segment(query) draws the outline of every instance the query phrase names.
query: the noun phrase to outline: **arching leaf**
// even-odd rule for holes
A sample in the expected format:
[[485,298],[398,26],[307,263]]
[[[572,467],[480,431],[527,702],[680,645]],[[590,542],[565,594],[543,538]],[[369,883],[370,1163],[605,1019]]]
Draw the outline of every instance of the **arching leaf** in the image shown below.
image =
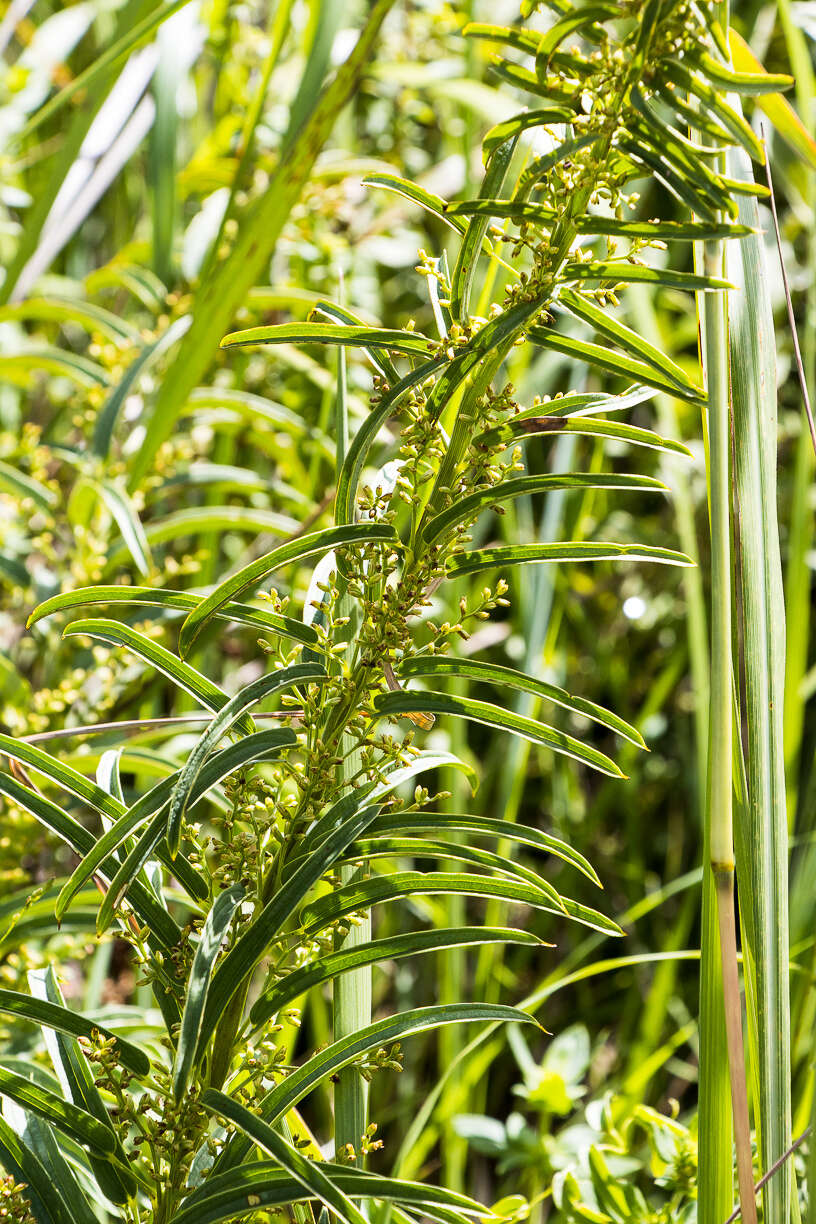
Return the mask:
[[527,675],[514,669],[474,659],[438,655],[434,656],[419,656],[404,660],[399,667],[400,676],[407,677],[463,676],[473,680],[526,692],[551,701],[577,715],[588,718],[621,736],[642,749],[647,746],[636,728],[615,714],[592,702],[571,695],[564,689]]
[[[615,777],[624,777],[615,763],[602,753],[551,727],[510,710],[471,698],[433,692],[401,690],[377,695],[373,705],[380,716],[394,717],[409,713],[451,714],[484,724],[500,730],[505,730],[575,759],[602,773]],[[505,552],[501,549],[484,550],[489,553]],[[467,554],[471,557],[481,554]],[[544,546],[527,546],[533,548]]]
[[176,1101],[181,1101],[187,1088],[198,1047],[198,1040],[213,967],[237,908],[243,899],[244,891],[240,885],[235,885],[218,895],[205,921],[190,972],[173,1068],[173,1090]]
[[167,822],[167,841],[170,854],[176,856],[179,847],[182,819],[191,799],[194,785],[206,761],[222,738],[231,731],[232,727],[240,722],[248,709],[278,690],[322,681],[326,676],[325,670],[320,664],[296,664],[262,676],[241,690],[222,707],[198,741],[180,772],[171,794]]
[[362,546],[375,543],[398,543],[398,537],[390,524],[362,523],[327,529],[291,540],[246,566],[222,583],[190,613],[182,626],[179,638],[179,649],[183,658],[211,618],[216,615],[236,598],[258,587],[271,573],[287,564],[346,546]]

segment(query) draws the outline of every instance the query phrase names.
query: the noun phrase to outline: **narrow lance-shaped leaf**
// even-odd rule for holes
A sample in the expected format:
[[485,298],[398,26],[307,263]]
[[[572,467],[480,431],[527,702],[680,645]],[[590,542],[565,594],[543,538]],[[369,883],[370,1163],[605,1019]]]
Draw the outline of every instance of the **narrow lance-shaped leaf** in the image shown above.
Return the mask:
[[67,1208],[60,1195],[59,1187],[55,1185],[39,1159],[19,1137],[5,1119],[0,1115],[0,1162],[5,1170],[19,1183],[26,1187],[26,1194],[36,1214],[37,1224],[74,1224]]
[[98,486],[99,494],[117,525],[124,545],[141,575],[146,576],[150,571],[153,564],[148,541],[139,516],[129,496],[112,481],[103,481]]
[[489,872],[522,883],[545,895],[556,909],[564,909],[561,896],[551,883],[539,873],[514,860],[490,850],[468,845],[454,844],[441,838],[400,837],[397,833],[376,837],[365,836],[357,841],[338,860],[338,864],[353,864],[362,858],[368,862],[375,859],[398,859],[407,856],[425,859],[454,860],[482,867]]
[[435,895],[464,895],[521,904],[570,917],[611,935],[621,935],[618,925],[596,911],[578,906],[571,899],[562,897],[558,906],[541,890],[529,885],[469,873],[419,872],[404,871],[385,876],[377,876],[347,885],[307,905],[301,913],[301,920],[306,934],[316,934],[341,917],[368,909],[377,904],[404,897]]
[[297,664],[260,677],[238,693],[224,705],[199,740],[181,771],[171,794],[167,825],[167,842],[171,855],[175,856],[179,847],[182,820],[189,803],[193,787],[208,757],[219,742],[254,704],[280,689],[320,682],[325,678],[325,670],[320,664]]
[[[727,129],[728,133],[753,157],[761,154],[761,148],[755,134],[743,117],[734,110],[726,101],[726,97],[711,85],[689,70],[688,66],[678,59],[671,59],[664,64],[664,72],[668,82],[677,87],[680,92],[690,94],[698,98],[705,110]],[[671,104],[675,90],[669,95],[665,85],[660,95]]]
[[601,473],[568,473],[524,477],[508,480],[492,488],[482,489],[461,499],[425,523],[418,534],[424,544],[429,545],[458,524],[475,518],[482,511],[519,497],[565,489],[584,489],[591,488],[665,492],[669,487],[655,478]]
[[[511,442],[521,437],[544,436],[551,434],[574,434],[612,439],[663,451],[693,459],[693,453],[682,443],[662,437],[652,431],[623,422],[604,420],[576,414],[575,418],[560,416],[560,401],[556,400],[522,413],[506,422],[484,433],[477,441],[489,446],[497,442]],[[551,411],[553,415],[542,415]]]
[[202,1105],[222,1117],[229,1119],[256,1143],[266,1151],[315,1198],[346,1224],[367,1224],[366,1219],[355,1205],[321,1169],[321,1165],[309,1159],[284,1140],[267,1124],[240,1104],[219,1091],[207,1089],[202,1097]]
[[[228,700],[225,694],[205,676],[158,643],[122,623],[104,619],[89,619],[73,622],[64,628],[63,637],[83,635],[117,646],[123,645],[213,712],[217,712],[224,707]],[[246,735],[256,730],[250,718],[242,720],[241,729]]]
[[570,36],[584,30],[586,26],[601,22],[620,15],[619,5],[612,3],[596,3],[587,5],[573,12],[569,13],[551,27],[542,38],[536,56],[536,73],[540,81],[545,82],[552,57],[557,48]]
[[[367,328],[367,324],[345,307],[324,301],[320,301],[312,309],[311,315],[323,315],[336,323],[358,327]],[[399,381],[399,375],[390,358],[386,349],[372,346],[365,349],[369,357],[381,375],[392,385]]]
[[[128,1167],[126,1156],[95,1083],[89,1065],[76,1039],[46,1028],[43,1037],[64,1093],[75,1105],[91,1114],[108,1129],[114,1140],[114,1154],[118,1160],[116,1168],[106,1160],[90,1155],[91,1165],[100,1187],[111,1201],[121,1204],[126,1202],[136,1193],[136,1182]],[[32,970],[28,976],[32,993],[44,1000],[64,1007],[64,1002],[53,970],[49,968],[44,970]]]
[[783,92],[788,90],[794,83],[793,78],[785,74],[735,72],[716,60],[707,51],[703,51],[688,57],[689,61],[697,66],[707,79],[726,92],[750,95]]
[[404,660],[399,667],[400,676],[407,677],[463,676],[473,680],[527,692],[551,701],[575,714],[588,718],[621,736],[642,749],[647,746],[636,728],[618,716],[593,702],[571,695],[564,689],[527,675],[514,669],[474,659],[445,656],[419,656]]
[[16,1133],[21,1142],[33,1152],[42,1164],[53,1185],[59,1188],[59,1196],[67,1208],[72,1224],[98,1224],[98,1217],[92,1209],[86,1193],[82,1190],[58,1141],[56,1129],[32,1112],[25,1110],[7,1097],[3,1110],[4,1118]]
[[103,1155],[112,1155],[116,1149],[116,1140],[111,1128],[79,1107],[10,1070],[0,1066],[0,1095],[4,1095],[31,1111],[91,1150]]
[[396,544],[399,540],[390,524],[362,523],[327,529],[291,540],[254,561],[223,582],[190,613],[181,628],[179,639],[179,649],[182,657],[186,655],[210,619],[234,599],[251,590],[255,590],[271,573],[287,564],[346,546],[361,546],[378,542]]
[[115,1050],[122,1065],[139,1076],[148,1074],[150,1064],[147,1055],[136,1046],[100,1023],[88,1020],[75,1011],[65,1008],[60,1005],[15,991],[0,988],[0,1013],[26,1019],[37,1025],[48,1027],[74,1037],[91,1038],[96,1032],[105,1039],[115,1041]]
[[386,173],[368,174],[362,181],[364,186],[382,187],[410,200],[441,220],[456,232],[461,234],[467,226],[465,222],[447,216],[447,206],[443,198],[399,176]]
[[551,417],[568,416],[583,416],[595,411],[614,412],[622,411],[653,399],[656,394],[655,389],[635,384],[619,394],[611,394],[603,392],[592,392],[560,394],[545,400],[538,408],[525,411],[512,419],[523,419],[544,411]]
[[671,383],[675,384],[683,397],[698,403],[705,403],[705,391],[688,377],[682,369],[659,349],[586,298],[567,290],[562,293],[559,300],[570,313],[591,325],[596,331],[620,346],[624,353],[650,366]]
[[618,352],[608,346],[577,339],[551,329],[531,328],[529,339],[540,346],[579,360],[612,374],[629,379],[634,379],[663,391],[667,394],[699,404],[704,402],[704,396],[668,378],[652,365],[628,354]]
[[557,857],[567,864],[576,868],[597,886],[601,888],[601,882],[593,867],[583,855],[563,840],[536,828],[508,820],[466,813],[444,812],[439,813],[386,811],[380,814],[370,825],[367,836],[379,836],[385,833],[408,835],[415,833],[441,836],[449,831],[453,834],[466,833],[471,837],[479,836],[497,840],[509,840]]
[[[259,1115],[268,1125],[273,1125],[321,1082],[363,1054],[414,1034],[450,1024],[486,1022],[517,1022],[538,1024],[535,1019],[523,1011],[502,1005],[460,1003],[444,1006],[427,1007],[397,1014],[376,1022],[320,1050],[292,1072],[260,1101]],[[239,1164],[250,1150],[252,1144],[243,1136],[235,1136],[228,1143],[213,1167],[213,1176]]]
[[[0,751],[12,759],[27,765],[70,793],[83,800],[115,825],[127,813],[124,804],[70,766],[49,755],[36,745],[0,734]],[[178,880],[193,897],[200,900],[208,895],[207,885],[199,874],[186,859],[180,858],[172,864],[166,851],[160,850],[159,855],[174,871]],[[77,850],[77,843],[63,831],[61,835]],[[102,859],[97,856],[93,859],[94,869],[98,865],[104,870]],[[105,858],[108,866],[116,859],[110,859],[110,853],[119,845],[118,841]],[[93,837],[82,828],[81,838],[88,837],[93,845]],[[47,800],[41,808],[43,818],[49,810]],[[103,836],[106,845],[111,845],[111,839],[107,831]],[[48,825],[59,830],[63,825]]]
[[410,713],[452,714],[521,736],[561,754],[569,756],[611,777],[624,777],[614,762],[602,753],[547,725],[495,705],[470,698],[432,692],[403,690],[378,695],[373,704],[378,715],[392,717]]
[[[574,221],[577,231],[583,234],[617,236],[633,238],[652,238],[664,241],[697,241],[722,237],[743,237],[752,231],[744,225],[715,222],[619,220],[613,217],[588,213]],[[555,218],[555,211],[547,207],[526,201],[493,199],[456,201],[446,206],[446,216],[452,217],[478,215],[509,219],[517,223],[529,222],[550,228]]]
[[247,329],[226,335],[220,344],[222,348],[261,344],[292,343],[319,343],[370,348],[382,348],[412,356],[429,357],[431,349],[431,341],[420,333],[362,326],[341,325],[315,322],[281,324]]
[[515,26],[502,26],[490,23],[474,22],[468,22],[462,31],[466,37],[495,42],[512,48],[523,53],[535,55],[540,45],[542,36],[540,32]]
[[197,1050],[197,1044],[213,967],[237,908],[243,899],[244,891],[239,884],[219,893],[204,923],[188,980],[186,998],[173,1068],[173,1090],[176,1101],[181,1101],[186,1091]]
[[[761,94],[758,104],[783,140],[802,157],[812,170],[816,169],[816,142],[788,100],[780,93]],[[749,71],[761,76],[765,70],[748,45],[734,28],[730,27],[728,33],[728,46],[733,63],[739,71]],[[760,155],[754,159],[762,162],[760,145]]]
[[[102,862],[116,851],[130,835],[155,813],[160,811],[169,803],[172,790],[180,775],[180,770],[161,782],[122,814],[116,821],[96,842],[90,853],[83,858],[61,890],[56,908],[56,917],[59,922],[76,894]],[[262,756],[266,757],[285,747],[296,744],[296,734],[287,727],[254,733],[214,755],[198,776],[190,801],[191,805],[228,774]],[[115,897],[117,906],[121,900],[121,885],[126,880],[129,884],[131,877],[131,865],[126,862],[112,881],[110,891]],[[156,835],[156,840],[165,831],[162,823]],[[206,889],[197,899],[208,896]]]
[[454,947],[477,946],[489,943],[521,944],[542,947],[544,942],[531,932],[504,928],[482,927],[458,927],[454,928],[411,932],[336,951],[295,970],[277,982],[256,1001],[250,1012],[250,1021],[255,1026],[262,1026],[276,1013],[322,982],[333,980],[336,975],[358,967],[383,961],[407,958],[424,952]]
[[[282,1170],[277,1161],[252,1161],[221,1175],[209,1175],[204,1183],[185,1199],[183,1205],[174,1215],[173,1224],[220,1224],[244,1213],[250,1201],[257,1210],[284,1208],[310,1197],[309,1191]],[[351,1198],[372,1198],[380,1202],[398,1204],[440,1224],[464,1224],[488,1214],[483,1206],[463,1195],[432,1185],[390,1178],[344,1165],[322,1162],[322,1167]],[[411,1218],[405,1213],[397,1218],[406,1222]]]
[[[27,622],[27,628],[48,616],[77,607],[95,605],[131,604],[135,606],[154,606],[171,610],[192,611],[204,601],[205,596],[188,592],[166,590],[162,588],[117,585],[113,586],[101,586],[80,588],[51,597],[39,605],[30,615]],[[228,603],[215,614],[218,618],[268,631],[279,632],[314,649],[319,647],[319,639],[314,629],[293,618],[279,615],[262,607],[255,608],[249,605]]]
[[[94,837],[60,807],[7,774],[0,773],[0,791],[33,815],[46,827],[56,833],[78,853],[86,854],[94,844]],[[176,945],[181,937],[181,930],[172,918],[149,891],[137,881],[131,891],[131,902],[139,920],[149,928],[148,942],[158,943],[165,952]],[[109,878],[114,875],[119,865],[118,860],[109,860],[100,867]]]
[[574,279],[582,283],[602,285],[607,284],[647,283],[659,286],[686,290],[690,292],[706,292],[734,288],[731,283],[715,276],[702,276],[675,270],[671,268],[657,268],[625,262],[600,262],[570,263],[565,270],[565,278]]
[[[97,937],[101,937],[108,929],[116,917],[116,912],[127,892],[155,850],[165,830],[166,820],[164,814],[160,812],[149,824],[139,837],[112,879],[97,913],[96,926]],[[171,860],[175,870],[175,861]]]
[[[487,229],[488,221],[479,217],[471,217],[460,246],[451,280],[451,312],[454,318],[466,323],[470,312],[470,296],[478,258]],[[498,144],[489,160],[487,172],[480,193],[490,197],[500,191],[510,165],[515,147],[515,140]]]
[[[497,124],[488,131],[482,142],[482,158],[486,162],[495,149],[502,144],[515,139],[524,131],[532,127],[540,127],[554,124],[571,122],[574,117],[574,112],[571,107],[555,106],[525,112]],[[469,215],[456,206],[448,204],[445,208],[445,216],[452,218],[458,215]]]
[[[630,544],[626,545],[596,541],[571,541],[563,543],[501,546],[468,552],[454,557],[448,565],[448,575],[455,576],[515,564],[554,562],[580,562],[606,560],[641,561],[682,566],[691,566],[695,563],[685,555],[674,550],[642,545]],[[389,694],[390,698],[400,694]]]

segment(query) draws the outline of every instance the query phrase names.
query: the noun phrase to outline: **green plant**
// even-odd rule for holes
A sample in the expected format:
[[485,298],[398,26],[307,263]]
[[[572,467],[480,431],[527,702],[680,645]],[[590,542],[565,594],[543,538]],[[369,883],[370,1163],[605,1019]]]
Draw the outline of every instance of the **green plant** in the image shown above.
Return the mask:
[[610,1094],[585,1102],[588,1091],[585,1082],[591,1059],[590,1036],[584,1025],[574,1025],[554,1038],[541,1062],[536,1062],[519,1030],[511,1029],[511,1045],[524,1080],[514,1087],[519,1107],[503,1121],[485,1116],[461,1115],[456,1126],[474,1149],[497,1161],[500,1170],[514,1172],[538,1218],[544,1205],[552,1202],[552,1218],[560,1222],[604,1219],[657,1224],[696,1220],[697,1139],[679,1119],[638,1104],[630,1113],[623,1102]]
[[[64,839],[81,860],[55,896],[59,917],[93,908],[92,879],[106,883],[95,926],[131,944],[163,1018],[150,1030],[150,1057],[118,1035],[72,1029],[53,974],[35,970],[30,989],[5,999],[14,1014],[45,1024],[50,1059],[69,1101],[45,1071],[42,1084],[8,1073],[2,1091],[22,1107],[23,1146],[11,1126],[3,1129],[4,1158],[28,1191],[38,1219],[93,1218],[86,1187],[96,1185],[122,1220],[221,1219],[242,1210],[317,1201],[347,1220],[359,1221],[361,1197],[440,1220],[480,1212],[471,1198],[352,1169],[376,1143],[365,1106],[368,1078],[398,1068],[403,1037],[451,1023],[526,1018],[497,1002],[452,1002],[371,1021],[370,964],[473,943],[538,945],[537,936],[501,925],[430,929],[370,939],[372,906],[436,895],[522,904],[616,935],[616,924],[502,852],[508,842],[525,841],[597,880],[586,858],[562,840],[508,820],[457,811],[419,785],[412,796],[399,790],[428,770],[460,765],[450,753],[416,748],[415,736],[444,714],[514,734],[614,779],[622,772],[600,748],[509,704],[506,693],[549,702],[641,747],[641,735],[627,721],[540,678],[455,652],[481,620],[505,616],[507,582],[472,591],[469,578],[531,562],[687,562],[671,548],[579,538],[468,547],[485,529],[485,513],[561,490],[659,492],[665,487],[652,477],[594,469],[521,476],[520,440],[583,437],[681,455],[685,449],[647,429],[605,416],[646,403],[655,390],[702,408],[707,396],[683,368],[610,312],[627,283],[706,293],[720,311],[723,278],[679,270],[661,254],[665,244],[743,238],[733,196],[761,192],[748,181],[732,181],[681,133],[689,121],[715,140],[761,155],[752,131],[720,97],[723,89],[778,89],[780,80],[737,77],[719,61],[728,50],[711,9],[650,1],[624,9],[597,4],[561,15],[547,31],[474,25],[470,35],[535,57],[535,71],[503,58],[498,74],[547,103],[496,125],[485,140],[487,169],[480,197],[448,205],[411,181],[381,172],[368,180],[424,207],[458,237],[454,258],[421,256],[437,335],[367,325],[344,306],[321,302],[311,321],[250,328],[227,336],[225,348],[318,343],[362,350],[376,369],[369,413],[350,441],[346,361],[337,361],[333,409],[336,447],[334,525],[297,534],[199,593],[115,586],[59,594],[38,608],[33,621],[82,606],[152,607],[185,613],[176,655],[139,627],[96,618],[70,622],[68,636],[126,649],[188,694],[208,725],[177,770],[127,804],[118,757],[105,754],[96,782],[33,745],[2,739],[8,757],[89,806],[109,825],[96,836],[18,775],[0,775],[4,794]],[[352,59],[281,153],[278,170],[235,248],[199,292],[192,327],[161,334],[181,344],[126,482],[132,493],[270,253],[340,103],[350,93],[388,4],[377,4]],[[501,369],[517,348],[534,345],[632,386],[617,394],[572,389],[522,410]],[[260,632],[269,669],[230,696],[188,660],[225,639],[228,621]],[[293,1005],[328,981],[334,989],[333,1043],[294,1062]],[[335,1162],[322,1163],[298,1107],[304,1096],[336,1075]],[[695,221],[628,220],[634,183],[650,173],[696,214]],[[151,565],[121,481],[107,498],[136,566],[149,574]],[[93,461],[108,459],[124,394],[113,391],[94,422]],[[305,617],[292,618],[288,596],[243,603],[282,569]],[[381,431],[394,420],[401,430],[375,475],[368,474]],[[503,695],[492,703],[447,688],[448,679],[489,685]],[[441,624],[432,598],[460,580],[464,592]],[[716,1176],[730,1197],[731,1144],[718,1143]],[[81,1145],[76,1179],[49,1126]],[[519,136],[539,127],[551,146],[530,156]],[[719,687],[720,732],[730,729],[730,681]],[[259,731],[252,713],[269,701],[275,728]],[[598,334],[592,342],[555,327],[556,318]],[[169,239],[157,229],[156,262],[166,272]],[[417,871],[414,861],[459,864],[457,871]],[[495,850],[467,844],[462,835],[485,837]],[[581,34],[585,50],[565,50],[565,40]],[[703,1203],[720,1207],[704,1178]],[[325,557],[305,580],[304,562]],[[724,371],[723,335],[714,350]]]

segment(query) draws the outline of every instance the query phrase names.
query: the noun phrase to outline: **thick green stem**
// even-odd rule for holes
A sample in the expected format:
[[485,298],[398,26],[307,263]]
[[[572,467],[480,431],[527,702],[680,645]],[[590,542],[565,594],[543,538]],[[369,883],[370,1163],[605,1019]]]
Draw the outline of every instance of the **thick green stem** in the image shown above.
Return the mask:
[[[710,814],[708,857],[714,872],[733,871],[732,783],[732,585],[730,510],[730,429],[727,312],[725,293],[718,292],[705,294],[704,310],[709,437],[709,482],[712,584],[711,597],[711,659],[708,802]],[[722,276],[724,247],[719,243],[706,243],[704,257],[706,274],[713,276]]]
[[[368,1086],[354,1066],[339,1071],[334,1094],[335,1116],[335,1150],[339,1152],[350,1143],[357,1154],[355,1163],[361,1167],[360,1143],[368,1124]],[[371,1023],[371,968],[366,966],[340,975],[335,981],[333,987],[334,1014],[333,1021],[333,1034],[335,1042]],[[336,946],[348,949],[371,940],[371,920],[369,914],[362,922],[352,927],[346,937],[337,940]],[[341,885],[352,883],[364,874],[360,868],[342,867],[341,872]]]
[[[724,292],[706,293],[703,305],[703,329],[708,406],[711,557],[711,666],[707,835],[709,861],[716,889],[725,1027],[742,1218],[749,1224],[756,1222],[756,1206],[753,1191],[751,1142],[745,1076],[734,910],[733,781],[731,485],[730,474],[730,392],[727,300]],[[714,242],[704,245],[705,274],[722,277],[724,262],[724,243]],[[722,1217],[722,1205],[703,1205],[703,1219]],[[713,1177],[712,1186],[724,1184],[724,1169]],[[722,1160],[725,1147],[722,1135],[717,1146]],[[703,1147],[709,1136],[701,1136]]]
[[[335,1120],[335,1151],[339,1152],[350,1143],[356,1154],[355,1164],[362,1168],[361,1141],[368,1125],[368,1086],[354,1066],[339,1071],[334,1096]],[[369,1025],[372,1017],[371,989],[372,971],[369,965],[338,975],[333,984],[333,1037],[337,1041]],[[337,938],[334,946],[348,949],[371,940],[371,918],[369,913],[351,928],[346,936]],[[341,867],[340,877],[341,887],[363,877],[366,869],[351,865]],[[352,776],[360,766],[362,757],[359,749],[347,756],[341,769],[345,777]],[[345,756],[354,742],[350,736],[342,736],[341,741],[341,755]],[[350,603],[349,595],[344,595],[341,602]],[[350,611],[343,607],[342,614],[347,616]]]

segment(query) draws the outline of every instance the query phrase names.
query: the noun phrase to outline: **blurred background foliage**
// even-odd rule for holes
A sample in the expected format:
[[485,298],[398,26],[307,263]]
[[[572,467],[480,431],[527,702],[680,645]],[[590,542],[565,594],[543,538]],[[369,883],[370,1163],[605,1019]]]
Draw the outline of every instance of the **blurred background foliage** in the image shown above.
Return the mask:
[[[144,0],[8,0],[0,19],[0,299],[0,722],[18,737],[113,720],[185,715],[185,699],[157,673],[120,651],[61,639],[64,617],[24,627],[33,606],[59,591],[105,582],[199,590],[297,530],[331,522],[337,357],[318,349],[199,351],[193,385],[184,389],[185,331],[215,273],[247,237],[265,241],[259,205],[300,134],[325,77],[349,55],[368,5],[347,0],[193,0],[100,71],[100,54],[156,10]],[[693,1218],[701,812],[705,776],[707,519],[701,422],[689,405],[659,397],[634,409],[631,421],[687,442],[693,461],[576,437],[527,442],[529,471],[623,469],[663,477],[672,495],[576,491],[514,502],[489,530],[513,540],[601,537],[679,548],[701,560],[699,570],[610,564],[520,567],[510,576],[512,609],[460,648],[546,677],[638,725],[651,751],[625,746],[618,756],[629,782],[593,777],[570,760],[468,723],[435,728],[425,743],[451,748],[478,768],[477,810],[543,826],[590,855],[606,889],[602,907],[627,929],[619,943],[531,913],[525,923],[556,945],[543,952],[501,946],[439,954],[431,971],[397,964],[375,973],[375,1008],[461,998],[535,1000],[550,1037],[495,1033],[472,1043],[458,1031],[410,1043],[403,1075],[375,1080],[371,1110],[385,1148],[373,1160],[408,1175],[443,1176],[485,1200],[553,1191],[565,1219],[582,1219],[580,1182],[603,1204],[606,1184],[648,1185],[652,1201],[613,1219]],[[441,256],[452,231],[407,198],[363,183],[364,176],[395,172],[444,199],[473,197],[481,180],[480,136],[528,100],[491,69],[491,45],[461,37],[467,20],[514,21],[516,0],[403,0],[391,10],[360,84],[328,134],[254,284],[224,329],[301,319],[322,299],[343,303],[367,321],[435,333],[419,252]],[[786,750],[794,853],[792,878],[794,1134],[807,1123],[813,1090],[814,946],[813,832],[816,662],[808,645],[813,554],[813,461],[792,360],[771,227],[768,246],[779,326],[779,486],[788,619]],[[0,982],[20,981],[33,943],[63,960],[67,996],[102,1015],[145,1002],[122,944],[95,945],[92,904],[76,907],[60,931],[54,930],[48,883],[71,868],[65,851],[27,816],[5,803],[0,828]],[[807,375],[814,376],[814,174],[805,157],[768,131],[785,259],[801,324]],[[768,71],[794,71],[801,121],[812,130],[816,4],[738,0],[731,19]],[[697,333],[692,300],[665,288],[654,295],[632,289],[627,299],[634,323],[686,370],[697,369]],[[265,667],[252,630],[235,627],[205,640],[192,662],[230,693]],[[192,739],[184,728],[134,729],[121,752],[124,783],[134,788],[178,765]],[[604,385],[558,356],[522,348],[507,363],[519,400]],[[49,747],[88,774],[117,737],[75,735]],[[363,420],[373,382],[363,355],[347,356],[351,426]],[[178,618],[151,608],[127,613],[132,623],[172,647]],[[423,925],[471,902],[415,900],[400,920]],[[316,997],[304,1016],[311,1046],[326,1038],[329,1012]],[[56,87],[80,84],[63,108],[27,127]],[[604,728],[561,724],[609,752]],[[310,575],[305,567],[279,592],[302,600]],[[644,198],[643,216],[672,215],[670,199]],[[599,904],[590,881],[570,882],[578,899]],[[587,1165],[588,1142],[602,1143],[605,1167]],[[180,390],[172,403],[159,394],[172,373]],[[320,1096],[306,1114],[320,1136]]]

